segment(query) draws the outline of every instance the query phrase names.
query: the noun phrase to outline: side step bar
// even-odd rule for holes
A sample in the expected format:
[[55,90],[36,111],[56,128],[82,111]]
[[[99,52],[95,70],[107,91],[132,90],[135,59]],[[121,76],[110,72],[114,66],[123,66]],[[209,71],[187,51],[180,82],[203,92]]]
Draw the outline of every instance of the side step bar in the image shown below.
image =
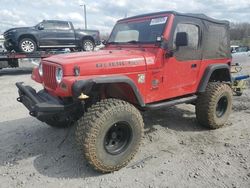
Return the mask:
[[146,110],[157,110],[167,107],[179,104],[187,103],[191,103],[195,101],[197,99],[197,95],[193,95],[191,96],[190,96],[183,98],[174,99],[162,102],[157,103],[147,104],[145,107]]

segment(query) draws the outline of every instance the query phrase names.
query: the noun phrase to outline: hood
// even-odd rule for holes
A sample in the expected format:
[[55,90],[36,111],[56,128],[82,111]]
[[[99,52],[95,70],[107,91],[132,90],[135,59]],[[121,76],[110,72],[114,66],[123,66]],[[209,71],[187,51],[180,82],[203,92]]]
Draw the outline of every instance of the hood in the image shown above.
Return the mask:
[[80,67],[80,76],[95,75],[119,74],[123,73],[141,72],[146,70],[146,61],[148,57],[152,62],[152,58],[154,58],[154,54],[147,52],[139,50],[99,50],[101,51],[91,52],[73,53],[71,54],[57,55],[44,59],[44,61],[55,63],[61,65],[63,68],[65,76],[70,76],[74,75],[74,67]]
[[32,29],[35,27],[16,27],[18,28],[13,28],[9,29],[3,33],[5,33],[10,32],[14,30],[23,30]]

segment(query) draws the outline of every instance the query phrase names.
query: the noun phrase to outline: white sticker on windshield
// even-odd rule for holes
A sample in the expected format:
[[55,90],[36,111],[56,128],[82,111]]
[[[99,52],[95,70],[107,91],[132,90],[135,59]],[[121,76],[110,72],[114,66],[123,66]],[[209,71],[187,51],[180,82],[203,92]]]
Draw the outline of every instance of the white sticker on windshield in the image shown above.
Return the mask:
[[154,25],[165,24],[168,18],[169,17],[159,17],[161,18],[156,18],[152,19],[150,25]]

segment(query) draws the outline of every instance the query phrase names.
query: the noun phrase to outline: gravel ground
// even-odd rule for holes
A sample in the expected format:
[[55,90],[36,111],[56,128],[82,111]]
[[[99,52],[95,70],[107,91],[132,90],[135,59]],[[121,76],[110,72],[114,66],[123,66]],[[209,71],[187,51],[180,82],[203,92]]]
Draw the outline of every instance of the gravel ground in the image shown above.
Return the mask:
[[86,162],[75,143],[74,134],[74,127],[64,130],[53,129],[29,116],[27,110],[15,100],[17,96],[17,90],[14,83],[18,81],[22,81],[38,89],[41,87],[30,79],[30,67],[15,69],[7,69],[0,71],[0,139],[0,187],[49,187],[85,187],[193,187],[250,187],[250,102],[250,89],[246,90],[242,97],[234,97],[234,107],[229,121],[225,127],[213,131],[205,129],[196,122],[194,109],[193,105],[180,105],[161,111],[143,113],[145,124],[145,134],[141,148],[135,158],[128,166],[117,172],[103,175],[94,171]]

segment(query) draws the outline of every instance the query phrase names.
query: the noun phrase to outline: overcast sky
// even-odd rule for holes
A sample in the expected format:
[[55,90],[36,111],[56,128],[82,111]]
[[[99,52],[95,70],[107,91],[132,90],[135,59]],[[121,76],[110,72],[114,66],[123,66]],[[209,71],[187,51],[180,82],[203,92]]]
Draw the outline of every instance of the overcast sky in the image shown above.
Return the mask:
[[[220,19],[225,19],[236,22],[250,22],[250,0],[174,0],[169,1],[165,0],[109,0],[86,0],[84,1],[87,6],[87,12],[88,28],[93,29],[98,29],[102,32],[110,32],[110,31],[117,20],[124,17],[125,15],[130,16],[152,12],[169,10],[173,10],[185,13],[204,13],[212,17]],[[76,27],[84,28],[83,8],[79,6],[79,0],[0,0],[0,34],[4,32],[7,29],[12,27],[27,26],[32,26],[45,19],[56,19],[72,21]]]

